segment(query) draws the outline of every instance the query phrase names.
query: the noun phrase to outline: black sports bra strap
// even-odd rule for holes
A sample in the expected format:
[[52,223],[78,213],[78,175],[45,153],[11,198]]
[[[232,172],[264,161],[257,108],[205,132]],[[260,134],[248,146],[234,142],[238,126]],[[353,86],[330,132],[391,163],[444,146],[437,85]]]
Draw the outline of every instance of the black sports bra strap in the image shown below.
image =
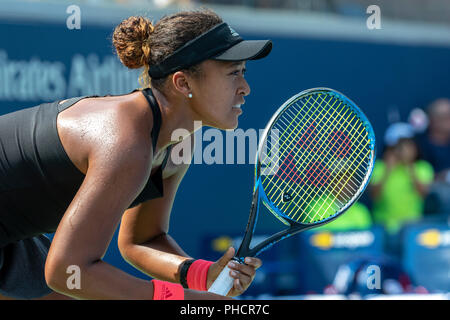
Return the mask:
[[161,168],[165,168],[166,165],[169,157],[171,153],[172,145],[170,145],[167,149],[165,157],[161,165]]
[[156,146],[162,121],[161,112],[158,105],[156,100],[150,88],[147,88],[142,91],[148,102],[152,110],[154,118],[154,122],[153,127],[151,132],[153,148],[153,153],[155,150]]
[[78,96],[80,97],[75,97],[67,99],[64,103],[59,103],[64,100],[62,100],[58,101],[58,109],[60,112],[64,110],[77,102],[85,98],[86,98],[91,96]]

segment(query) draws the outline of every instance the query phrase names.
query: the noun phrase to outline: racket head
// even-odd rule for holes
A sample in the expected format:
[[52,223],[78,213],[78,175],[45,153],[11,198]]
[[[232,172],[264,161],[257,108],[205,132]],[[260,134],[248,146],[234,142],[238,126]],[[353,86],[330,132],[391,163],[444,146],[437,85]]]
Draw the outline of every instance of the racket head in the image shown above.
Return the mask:
[[370,179],[375,161],[376,147],[375,134],[368,118],[354,102],[338,91],[328,88],[314,88],[303,91],[286,101],[275,113],[266,127],[261,137],[255,163],[255,192],[258,187],[259,200],[283,223],[299,230],[317,226],[332,221],[349,208],[359,198],[366,188]]

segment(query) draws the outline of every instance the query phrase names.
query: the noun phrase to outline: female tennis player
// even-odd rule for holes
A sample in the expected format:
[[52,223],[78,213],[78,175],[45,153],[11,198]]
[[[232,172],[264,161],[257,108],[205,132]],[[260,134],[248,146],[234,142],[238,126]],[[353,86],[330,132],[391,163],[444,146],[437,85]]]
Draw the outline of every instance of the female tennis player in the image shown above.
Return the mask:
[[[170,213],[177,189],[190,164],[176,165],[171,159],[174,143],[186,143],[192,134],[181,141],[171,141],[171,133],[181,127],[193,133],[195,120],[222,130],[236,128],[244,99],[251,91],[244,77],[246,61],[259,59],[268,55],[272,46],[270,40],[245,41],[216,14],[209,10],[183,12],[164,17],[155,26],[144,17],[131,17],[123,21],[114,29],[113,42],[121,62],[129,68],[145,68],[141,78],[144,89],[118,96],[102,96],[78,97],[21,110],[0,117],[0,293],[3,297],[23,298],[138,299],[207,299],[223,298],[206,291],[234,254],[232,247],[215,263],[189,257],[168,234]],[[126,260],[155,279],[149,282],[130,275],[101,260],[122,217],[118,247]],[[240,295],[249,285],[262,261],[249,257],[246,265],[230,265],[235,282],[230,296]],[[43,234],[56,232],[51,243]],[[80,277],[74,283],[75,271]]]

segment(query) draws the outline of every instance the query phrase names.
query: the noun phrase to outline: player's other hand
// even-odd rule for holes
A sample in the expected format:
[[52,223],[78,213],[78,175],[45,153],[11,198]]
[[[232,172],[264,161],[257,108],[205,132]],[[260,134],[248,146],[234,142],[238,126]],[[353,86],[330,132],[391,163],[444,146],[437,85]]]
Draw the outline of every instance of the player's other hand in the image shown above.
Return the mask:
[[214,263],[210,268],[208,272],[207,287],[209,288],[220,273],[227,264],[230,269],[230,276],[234,279],[233,286],[228,295],[232,297],[240,295],[249,287],[254,278],[257,269],[262,265],[262,261],[260,259],[253,257],[245,257],[245,264],[241,264],[237,262],[230,260],[234,257],[235,253],[234,248],[230,247],[221,258]]

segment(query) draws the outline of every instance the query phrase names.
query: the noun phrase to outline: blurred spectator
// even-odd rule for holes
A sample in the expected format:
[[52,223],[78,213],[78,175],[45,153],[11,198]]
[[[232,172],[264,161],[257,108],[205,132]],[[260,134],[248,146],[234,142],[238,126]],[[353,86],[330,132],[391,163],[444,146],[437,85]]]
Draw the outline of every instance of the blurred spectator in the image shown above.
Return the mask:
[[429,121],[429,126],[426,132],[418,136],[416,140],[423,155],[423,159],[430,162],[437,174],[447,169],[450,169],[450,99],[441,98],[431,103],[427,110]]
[[448,169],[439,173],[430,188],[429,194],[425,199],[425,203],[424,212],[426,216],[440,218],[445,221],[450,217],[450,169]]
[[[314,201],[309,204],[307,211],[309,210],[308,217],[321,216],[321,217],[334,215],[336,208],[336,203],[344,204],[350,200],[350,195],[352,191],[358,189],[358,178],[353,171],[354,167],[351,166],[351,162],[346,159],[335,160],[330,165],[330,170],[333,174],[333,179],[329,183],[333,188],[327,192],[318,192],[315,197]],[[353,230],[362,230],[372,228],[372,219],[368,208],[360,202],[356,202],[342,215],[337,218],[333,221],[318,228],[319,229],[335,232]]]
[[428,189],[434,178],[434,171],[432,166],[427,161],[418,159],[418,148],[413,139],[414,135],[414,131],[410,125],[405,123],[395,123],[388,128],[385,134],[385,148],[382,160],[376,161],[371,181],[370,189],[373,202],[373,210],[374,222],[382,224],[390,234],[394,234],[401,228],[404,223],[418,220],[422,217],[423,211],[424,197],[428,194]]
[[335,220],[316,229],[325,230],[335,232],[353,230],[364,230],[372,228],[372,218],[369,209],[363,204],[359,202],[356,202],[342,215]]

